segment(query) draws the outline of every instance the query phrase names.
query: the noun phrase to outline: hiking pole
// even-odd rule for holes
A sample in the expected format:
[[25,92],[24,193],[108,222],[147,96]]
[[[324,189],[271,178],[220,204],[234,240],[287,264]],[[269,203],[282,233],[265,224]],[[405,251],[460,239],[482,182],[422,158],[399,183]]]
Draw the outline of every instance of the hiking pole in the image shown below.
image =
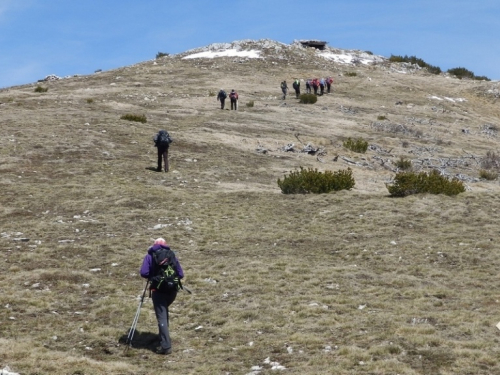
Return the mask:
[[132,340],[135,333],[135,332],[139,317],[141,308],[143,304],[149,282],[149,280],[148,280],[144,289],[143,295],[142,296],[137,310],[131,327],[128,334],[126,341],[126,345],[129,345],[124,349],[127,350],[132,344]]
[[190,294],[192,294],[191,289],[190,291],[187,287],[183,286],[182,285],[182,290],[184,290]]

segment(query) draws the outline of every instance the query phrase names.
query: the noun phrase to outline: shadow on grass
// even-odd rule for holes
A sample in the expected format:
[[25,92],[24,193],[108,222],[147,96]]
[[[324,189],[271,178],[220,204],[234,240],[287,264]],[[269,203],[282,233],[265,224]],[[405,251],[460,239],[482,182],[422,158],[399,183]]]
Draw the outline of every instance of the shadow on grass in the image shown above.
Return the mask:
[[[141,332],[136,330],[133,338],[131,347],[137,349],[148,349],[154,352],[159,343],[159,338],[157,333],[145,332]],[[128,335],[128,331],[126,334],[122,335],[119,339],[119,343],[126,345]]]
[[157,172],[158,172],[157,169],[158,168],[152,167],[146,167],[145,169],[150,171]]

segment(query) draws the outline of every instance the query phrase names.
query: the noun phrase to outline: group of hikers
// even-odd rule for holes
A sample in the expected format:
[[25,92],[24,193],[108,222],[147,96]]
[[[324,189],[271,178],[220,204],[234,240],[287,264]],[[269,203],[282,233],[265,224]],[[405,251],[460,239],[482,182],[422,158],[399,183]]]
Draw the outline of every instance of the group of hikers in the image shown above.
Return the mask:
[[[238,108],[238,93],[233,89],[232,89],[229,95],[230,100],[231,104],[231,110],[237,110]],[[225,91],[221,88],[217,96],[217,100],[220,101],[222,111],[225,107],[225,101],[227,97],[227,95]]]
[[[310,94],[313,90],[315,95],[323,95],[325,92],[325,88],[327,93],[331,93],[331,86],[333,82],[333,78],[329,76],[325,78],[320,78],[306,79],[305,83],[306,85],[306,93]],[[301,82],[297,77],[293,82],[292,86],[295,91],[297,100],[300,96],[300,86]],[[286,81],[281,81],[281,88],[283,95],[282,99],[285,100],[288,92],[288,87]],[[319,89],[319,94],[317,93]]]
[[[159,338],[159,345],[156,350],[157,353],[167,355],[172,353],[172,346],[169,331],[169,319],[168,308],[176,298],[178,290],[182,288],[181,280],[184,276],[183,270],[174,253],[163,238],[157,238],[148,250],[140,270],[141,276],[147,279],[150,290],[150,296],[153,302],[154,309],[158,324]],[[164,163],[163,170],[169,172],[168,152],[170,144],[173,141],[168,132],[161,129],[153,138],[155,146],[158,152],[157,159],[157,171],[162,172],[162,162]],[[306,93],[313,93],[317,95],[322,95],[326,92],[330,94],[333,81],[332,77],[306,79]],[[233,88],[229,95],[232,110],[238,110],[238,94]],[[221,104],[221,109],[225,109],[225,101],[228,96],[222,88],[217,95],[217,99]],[[297,99],[300,95],[300,81],[297,77],[292,84],[296,94]],[[284,101],[288,91],[287,84],[285,80],[281,84]]]

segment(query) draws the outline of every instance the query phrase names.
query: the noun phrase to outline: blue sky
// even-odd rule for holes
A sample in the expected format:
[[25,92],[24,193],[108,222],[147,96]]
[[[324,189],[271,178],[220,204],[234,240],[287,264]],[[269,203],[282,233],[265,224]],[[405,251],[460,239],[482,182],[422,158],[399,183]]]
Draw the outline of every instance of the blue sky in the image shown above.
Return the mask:
[[494,80],[500,79],[500,0],[343,0],[235,0],[229,1],[197,0],[0,0],[0,88],[35,82],[50,74],[61,76],[93,73],[96,69],[108,70],[153,59],[157,52],[176,53],[218,42],[230,42],[243,39],[271,39],[290,44],[295,39],[318,39],[326,41],[333,47],[364,50],[388,57],[392,54],[415,56],[443,70],[463,66],[479,76],[486,76]]

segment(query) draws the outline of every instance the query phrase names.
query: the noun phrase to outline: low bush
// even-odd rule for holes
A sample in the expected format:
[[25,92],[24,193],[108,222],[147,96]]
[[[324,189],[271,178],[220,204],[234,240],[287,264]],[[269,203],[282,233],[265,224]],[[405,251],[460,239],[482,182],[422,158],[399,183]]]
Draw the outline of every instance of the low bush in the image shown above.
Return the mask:
[[301,94],[300,97],[300,103],[309,104],[313,104],[317,102],[317,96],[313,94],[309,94],[308,93],[304,94]]
[[395,164],[399,169],[407,171],[412,169],[412,165],[411,160],[401,157],[400,158]]
[[383,115],[379,115],[377,118],[377,120],[381,121],[383,120],[387,120],[387,117]]
[[414,56],[410,56],[404,55],[406,56],[391,55],[389,59],[392,62],[405,62],[413,64],[416,64],[423,68],[426,68],[430,73],[435,74],[440,74],[442,71],[439,67],[431,65],[427,63],[423,60]]
[[138,122],[145,123],[147,122],[146,116],[144,115],[128,114],[124,114],[126,115],[121,116],[121,119],[125,120]]
[[254,102],[253,100],[248,102],[247,101],[246,106],[252,108],[250,107],[254,107]]
[[481,178],[488,180],[494,180],[498,178],[498,173],[494,171],[490,171],[482,169],[479,172],[480,179]]
[[47,92],[48,90],[48,89],[46,86],[45,88],[41,86],[37,85],[37,86],[34,90],[34,92],[40,93]]
[[343,142],[343,146],[348,149],[355,152],[361,153],[365,153],[368,147],[368,142],[364,140],[361,138],[354,140],[350,138],[349,138]]
[[465,68],[461,67],[456,67],[458,68],[453,68],[448,70],[447,72],[452,75],[455,75],[458,79],[467,78],[475,80],[481,80],[490,81],[490,79],[484,76],[477,76],[471,71]]
[[344,75],[348,77],[356,77],[357,75],[357,73],[355,72],[346,72]]
[[89,105],[90,104],[94,103],[94,99],[90,98],[87,98],[86,101]]
[[465,187],[461,181],[455,178],[449,180],[444,176],[441,175],[437,170],[433,170],[428,174],[424,172],[419,173],[411,172],[405,172],[397,173],[393,183],[386,186],[391,196],[396,197],[403,197],[414,194],[426,193],[435,194],[444,194],[450,196],[456,195],[465,191]]
[[290,175],[285,176],[283,180],[279,179],[277,182],[283,194],[306,194],[310,193],[317,194],[328,193],[332,191],[349,190],[354,187],[355,183],[351,169],[341,170],[334,172],[330,171],[320,172],[316,169],[309,168],[307,169],[300,167],[299,171],[290,172]]
[[169,56],[169,54],[168,53],[158,52],[156,55],[156,59],[158,59],[162,57]]
[[216,94],[214,91],[209,91],[208,95],[209,97],[213,97],[217,95]]

